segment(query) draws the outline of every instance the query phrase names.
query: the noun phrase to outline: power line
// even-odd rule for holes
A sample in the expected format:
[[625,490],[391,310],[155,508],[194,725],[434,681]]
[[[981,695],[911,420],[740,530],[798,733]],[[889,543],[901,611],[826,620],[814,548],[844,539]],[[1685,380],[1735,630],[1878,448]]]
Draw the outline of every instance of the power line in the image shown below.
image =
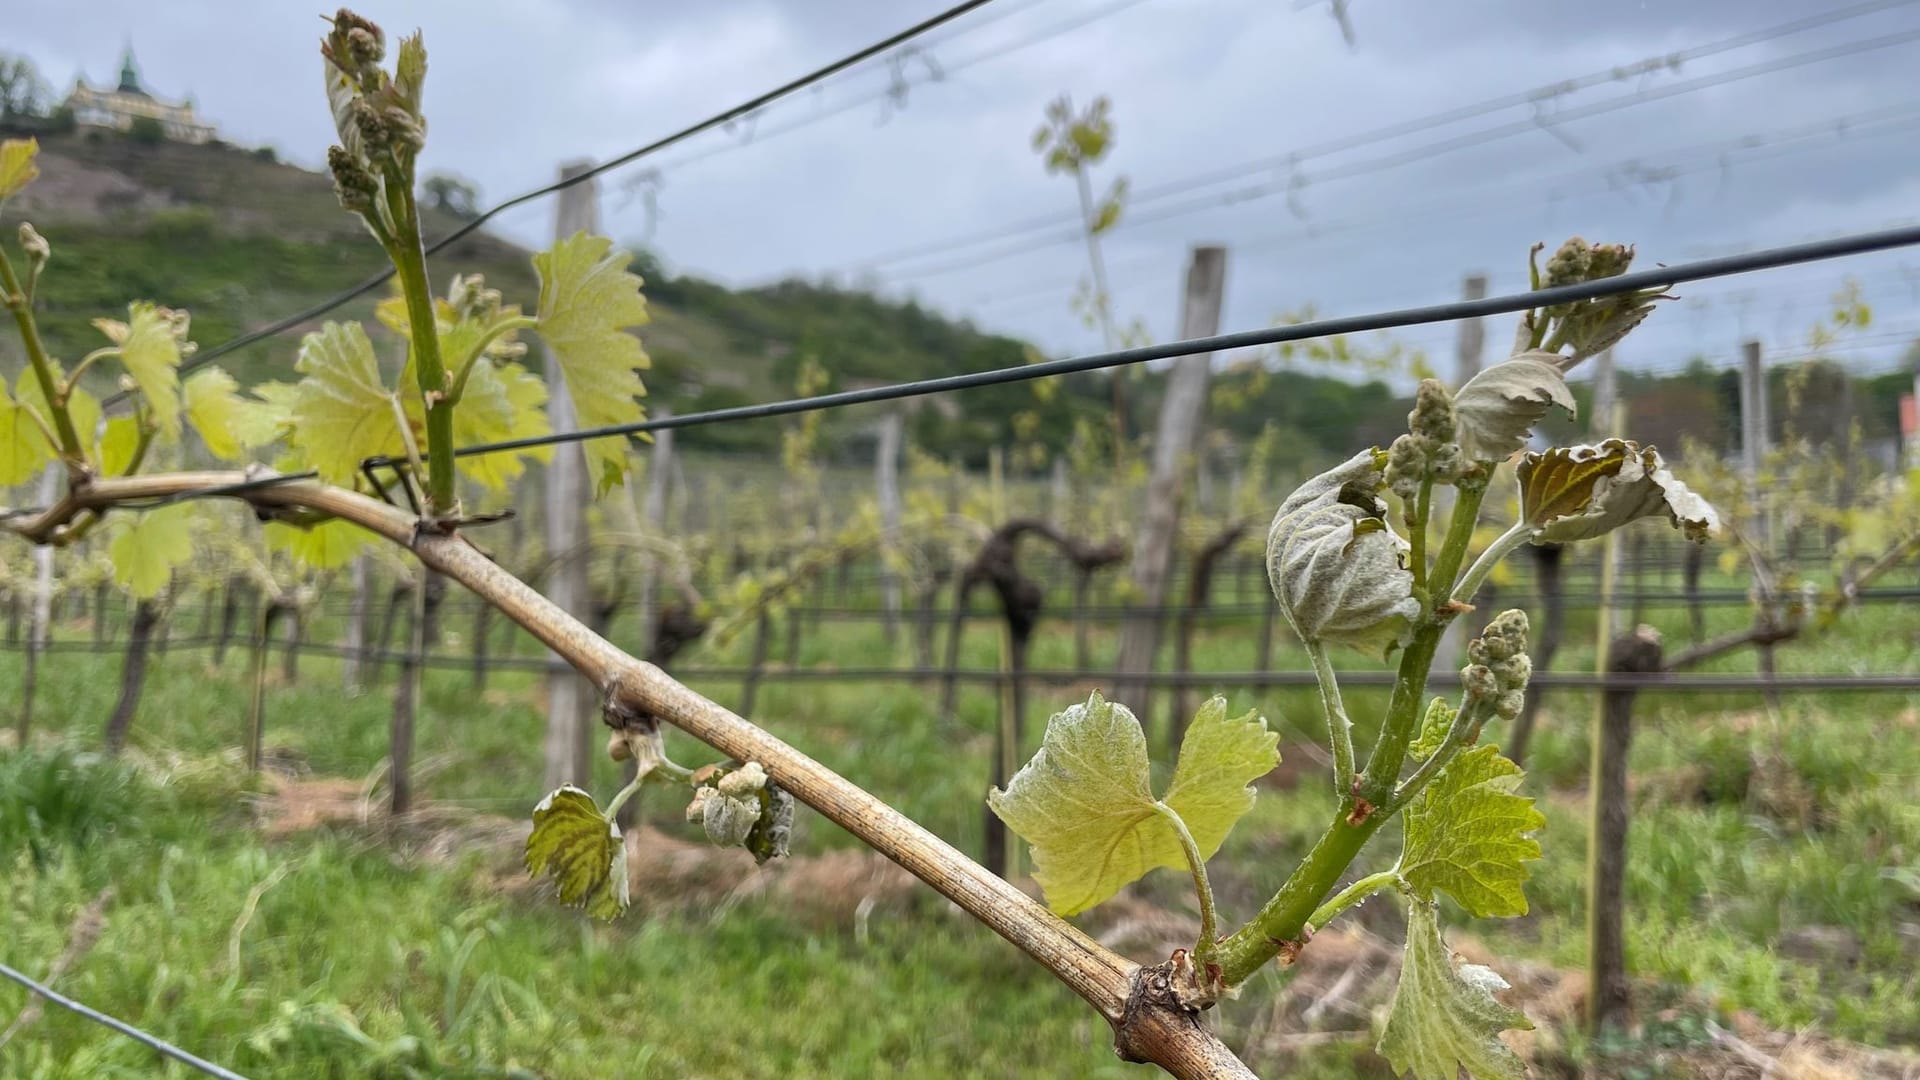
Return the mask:
[[[1579,117],[1540,114],[1537,110],[1546,103],[1586,89],[1678,67],[1683,63],[1909,4],[1915,0],[1875,0],[1667,54],[1657,54],[1629,64],[1601,69],[1575,78],[1549,83],[1314,144],[1283,155],[1261,158],[1140,189],[1132,195],[1134,205],[1247,176],[1282,169],[1292,170],[1304,161],[1523,106],[1533,106],[1537,112],[1516,130],[1531,131]],[[847,264],[843,269],[864,270],[1065,225],[1077,230],[1085,227],[1075,218],[1050,214],[1006,225],[992,231],[968,234],[886,252]]]
[[[1293,172],[1283,179],[1259,183],[1238,190],[1204,195],[1145,213],[1124,214],[1112,228],[1117,231],[1165,221],[1203,211],[1300,191],[1308,185],[1380,172],[1456,151],[1540,131],[1540,122],[1530,118],[1445,138],[1362,161],[1335,166],[1313,174]],[[1758,63],[1561,111],[1553,119],[1558,124],[1591,117],[1813,63],[1830,61],[1869,51],[1920,41],[1920,29],[1869,39]],[[1056,222],[1037,234],[975,255],[919,267],[909,267],[892,272],[888,277],[913,279],[945,275],[1065,243],[1078,243],[1083,238],[1084,224],[1063,225]]]
[[10,979],[50,1002],[111,1029],[146,1046],[160,1054],[221,1080],[247,1080],[243,1076],[193,1055],[127,1023],[93,1009],[61,994],[1,962],[0,975]]
[[[504,211],[569,188],[711,130],[725,126],[787,96],[818,83],[983,6],[992,0],[964,0],[944,11],[754,97],[661,138],[597,164],[588,169],[500,202],[425,247],[426,254],[435,254],[480,229],[486,223]],[[179,367],[183,374],[240,348],[277,335],[335,309],[381,286],[396,273],[390,266],[349,289],[300,311],[201,351]],[[128,397],[124,390],[105,399],[104,406],[113,406]]]
[[[1908,226],[1622,274],[1609,279],[1487,298],[1327,319],[1179,341],[816,396],[663,417],[637,422],[457,448],[455,457],[476,456],[580,441],[718,423],[759,419],[929,395],[1151,362],[1192,354],[1222,352],[1330,336],[1504,314],[1731,275],[1920,244],[1920,226]],[[367,468],[395,466],[400,460],[385,455],[366,460]]]

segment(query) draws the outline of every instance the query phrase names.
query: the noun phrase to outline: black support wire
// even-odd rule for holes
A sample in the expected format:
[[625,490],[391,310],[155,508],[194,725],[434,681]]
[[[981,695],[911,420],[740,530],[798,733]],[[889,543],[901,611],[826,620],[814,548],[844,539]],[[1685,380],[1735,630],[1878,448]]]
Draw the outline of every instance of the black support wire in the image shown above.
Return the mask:
[[[992,0],[965,0],[928,18],[770,90],[656,140],[599,163],[583,171],[500,202],[424,248],[430,256],[472,234],[502,212],[575,186],[716,128],[727,126],[774,102],[827,79],[985,5]],[[201,351],[179,367],[182,375],[231,352],[282,333],[329,312],[381,286],[395,274],[391,266],[324,301]],[[112,407],[129,396],[124,390],[105,398],[102,407]]]
[[12,980],[49,1002],[109,1028],[148,1047],[158,1053],[220,1080],[248,1080],[244,1076],[200,1058],[140,1029],[65,996],[1,962],[0,975]]
[[[930,395],[1145,363],[1189,355],[1253,348],[1324,337],[1506,314],[1691,282],[1909,246],[1920,245],[1920,225],[1912,225],[1632,272],[1601,280],[1500,296],[1319,320],[888,385],[651,419],[642,421],[456,448],[455,457],[477,456],[615,436],[630,436],[662,430],[758,419]],[[367,467],[392,467],[402,460],[383,455],[365,461]]]

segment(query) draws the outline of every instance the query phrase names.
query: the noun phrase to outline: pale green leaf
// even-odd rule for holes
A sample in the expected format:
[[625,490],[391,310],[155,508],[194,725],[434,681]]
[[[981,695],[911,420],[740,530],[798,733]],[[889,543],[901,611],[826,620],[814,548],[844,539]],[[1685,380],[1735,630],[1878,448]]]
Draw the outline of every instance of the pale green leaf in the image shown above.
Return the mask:
[[1278,733],[1268,730],[1264,716],[1251,710],[1237,718],[1228,718],[1226,698],[1214,695],[1201,706],[1184,735],[1176,768],[1164,801],[1180,815],[1205,859],[1213,856],[1235,823],[1252,808],[1256,794],[1249,784],[1278,766]]
[[1523,1013],[1500,1002],[1493,994],[1508,987],[1504,979],[1484,965],[1457,964],[1442,939],[1435,905],[1415,900],[1411,905],[1408,920],[1408,936],[1400,974],[1377,1050],[1397,1071],[1418,1080],[1459,1080],[1462,1069],[1474,1080],[1522,1080],[1528,1074],[1524,1062],[1498,1038],[1502,1030],[1530,1030],[1533,1026]]
[[238,394],[235,379],[219,367],[208,367],[192,374],[183,382],[182,397],[187,419],[214,456],[227,461],[240,460],[249,449],[271,441],[277,430],[270,406]]
[[323,479],[330,483],[352,485],[361,461],[367,457],[405,452],[391,393],[383,385],[371,342],[359,323],[330,323],[303,338],[295,368],[305,375],[292,397],[293,440]]
[[[989,807],[1033,848],[1036,876],[1052,909],[1065,916],[1089,909],[1156,867],[1187,868],[1179,837],[1152,792],[1145,736],[1136,718],[1125,706],[1105,701],[1097,693],[1050,719],[1041,749],[1009,782],[1005,791],[990,792]],[[1210,856],[1254,799],[1246,784],[1275,766],[1275,737],[1256,716],[1227,719],[1224,700],[1216,698],[1203,707],[1188,731],[1166,804],[1179,812],[1204,857]]]
[[[547,435],[552,432],[544,408],[549,394],[545,382],[517,363],[498,363],[483,357],[475,362],[454,418],[455,440],[460,446]],[[462,473],[491,490],[503,490],[523,472],[523,459],[551,460],[551,447],[538,447],[531,450],[467,456],[456,460]]]
[[35,161],[38,150],[37,140],[33,138],[0,140],[0,202],[19,192],[40,174]]
[[169,442],[177,438],[180,432],[179,369],[183,354],[192,352],[186,338],[188,324],[185,313],[158,307],[150,302],[135,302],[129,305],[129,320],[125,323],[97,318],[93,323],[118,347],[118,358],[140,390],[160,437]]
[[0,488],[24,483],[37,474],[53,457],[52,448],[23,403],[6,394],[4,385],[0,383]]
[[137,598],[146,599],[159,595],[169,584],[173,570],[193,559],[193,532],[190,508],[184,505],[173,505],[150,511],[136,518],[116,534],[109,545],[109,557],[113,565],[115,579]]
[[1424,716],[1420,730],[1414,741],[1409,747],[1409,756],[1418,761],[1423,761],[1432,756],[1442,745],[1454,722],[1457,711],[1443,699],[1436,697],[1431,702]]
[[95,460],[102,476],[123,476],[131,466],[139,443],[139,423],[137,418],[132,416],[112,417],[106,421],[99,442]]
[[264,537],[270,550],[286,552],[302,564],[321,570],[335,569],[344,566],[376,540],[374,535],[358,525],[339,519],[332,519],[306,527],[283,522],[269,522],[264,528]]
[[1501,756],[1495,746],[1487,745],[1464,752],[1449,763],[1410,803],[1405,814],[1405,843],[1399,872],[1420,898],[1430,900],[1436,892],[1445,892],[1476,917],[1522,915],[1529,910],[1522,886],[1531,874],[1524,863],[1541,858],[1541,846],[1531,835],[1546,824],[1532,799],[1514,793],[1524,774],[1519,766]]
[[526,864],[531,874],[551,876],[563,904],[582,907],[597,918],[612,919],[625,910],[629,903],[625,848],[619,826],[602,813],[591,795],[568,784],[553,792],[534,809],[532,830],[526,844]]
[[[611,251],[612,241],[581,232],[532,258],[541,280],[538,331],[557,359],[576,414],[578,426],[582,429],[637,422],[644,416],[638,399],[645,391],[637,372],[647,366],[647,357],[638,339],[625,330],[649,321],[639,278],[625,270],[631,255]],[[583,446],[596,494],[603,493],[621,480],[627,458],[625,437],[615,436],[586,441]]]

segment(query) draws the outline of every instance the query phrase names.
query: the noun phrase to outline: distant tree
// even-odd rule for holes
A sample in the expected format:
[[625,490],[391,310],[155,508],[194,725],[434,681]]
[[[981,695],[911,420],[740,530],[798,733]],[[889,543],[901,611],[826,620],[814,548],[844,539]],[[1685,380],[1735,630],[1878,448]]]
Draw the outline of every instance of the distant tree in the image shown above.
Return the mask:
[[50,88],[32,61],[24,57],[11,54],[0,54],[0,120],[28,117],[37,118],[46,116],[51,98]]
[[164,127],[160,121],[151,117],[135,117],[127,130],[127,134],[131,141],[141,145],[156,145],[165,141],[166,136]]
[[428,176],[423,183],[423,189],[433,207],[462,219],[470,219],[478,216],[478,188],[471,182],[451,173],[435,173]]
[[54,133],[70,133],[74,131],[77,125],[75,113],[71,107],[63,105],[54,110],[51,114],[48,121],[48,131]]

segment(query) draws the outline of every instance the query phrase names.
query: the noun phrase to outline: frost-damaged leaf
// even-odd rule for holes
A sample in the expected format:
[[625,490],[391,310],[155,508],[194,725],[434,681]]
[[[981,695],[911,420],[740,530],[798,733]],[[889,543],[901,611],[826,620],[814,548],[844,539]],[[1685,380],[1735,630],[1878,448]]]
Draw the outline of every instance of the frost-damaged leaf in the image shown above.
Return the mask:
[[1522,886],[1531,874],[1524,863],[1541,858],[1541,845],[1530,835],[1545,826],[1545,819],[1530,798],[1513,793],[1524,775],[1520,767],[1500,755],[1495,746],[1487,745],[1464,752],[1450,762],[1408,806],[1405,816],[1405,838],[1399,873],[1422,900],[1432,900],[1436,891],[1448,893],[1475,917],[1518,916],[1529,910]]
[[221,368],[209,367],[188,376],[182,388],[182,398],[187,419],[214,456],[227,461],[241,460],[247,450],[272,441],[278,432],[272,409],[266,404],[238,394],[236,380]]
[[1336,642],[1374,653],[1384,653],[1401,642],[1421,607],[1412,594],[1413,576],[1401,563],[1408,545],[1386,524],[1386,504],[1376,494],[1384,482],[1383,453],[1368,449],[1331,470],[1307,481],[1284,501],[1271,523],[1266,548],[1270,583],[1284,615],[1302,640]]
[[1474,1080],[1525,1080],[1526,1064],[1498,1038],[1502,1030],[1530,1030],[1533,1026],[1523,1013],[1500,1002],[1493,994],[1508,987],[1504,979],[1486,966],[1455,963],[1441,936],[1435,905],[1417,900],[1410,904],[1407,941],[1400,974],[1377,1050],[1396,1070],[1419,1080],[1458,1080],[1462,1068]]
[[38,150],[37,140],[33,138],[0,140],[0,202],[19,192],[40,175],[35,160]]
[[193,532],[189,506],[174,505],[147,512],[119,531],[109,545],[109,557],[113,565],[115,579],[139,599],[150,599],[166,589],[175,568],[191,561],[193,554]]
[[[1053,911],[1068,916],[1091,908],[1155,867],[1186,868],[1181,841],[1152,794],[1145,736],[1136,718],[1125,706],[1103,700],[1098,693],[1050,719],[1041,749],[1009,782],[1005,791],[991,791],[988,801],[994,812],[1033,848],[1036,876]],[[1166,802],[1181,815],[1204,858],[1211,856],[1254,799],[1248,783],[1275,767],[1277,738],[1255,713],[1228,720],[1224,699],[1215,698],[1203,706],[1187,733]]]
[[595,917],[612,920],[629,906],[625,848],[618,825],[601,813],[591,795],[568,784],[553,792],[534,809],[532,831],[526,843],[526,864],[530,874],[551,876],[563,904],[581,907]]
[[295,368],[307,376],[297,385],[291,404],[294,443],[302,449],[322,478],[330,483],[352,485],[364,458],[404,451],[390,392],[383,385],[371,342],[359,323],[330,323],[303,338]]
[[94,319],[94,325],[118,347],[119,359],[140,389],[161,438],[169,443],[180,434],[180,412],[178,368],[184,355],[190,355],[194,348],[187,339],[189,324],[187,312],[158,307],[148,301],[129,304],[129,318],[126,323],[105,319]]
[[1708,502],[1674,477],[1656,450],[1623,439],[1608,439],[1597,445],[1560,447],[1541,453],[1526,453],[1517,468],[1523,519],[1535,526],[1534,541],[1542,543],[1565,543],[1597,537],[1638,519],[1663,514],[1691,540],[1703,541],[1719,530],[1718,514]]
[[263,530],[268,549],[287,553],[303,564],[319,570],[335,569],[345,565],[374,542],[374,535],[358,525],[339,519],[332,519],[305,527],[283,522],[269,522]]
[[1497,461],[1524,447],[1531,428],[1545,417],[1550,407],[1558,406],[1572,416],[1577,406],[1557,361],[1565,361],[1556,354],[1542,351],[1525,352],[1481,370],[1461,387],[1454,397],[1457,437],[1463,453],[1472,461]]
[[[557,358],[581,429],[638,422],[644,414],[637,399],[646,392],[636,372],[649,364],[639,340],[624,329],[648,322],[647,306],[640,292],[641,279],[625,270],[631,256],[624,251],[610,252],[612,241],[580,232],[532,258],[541,281],[538,331]],[[582,443],[597,496],[619,482],[627,462],[625,437],[608,437]]]

